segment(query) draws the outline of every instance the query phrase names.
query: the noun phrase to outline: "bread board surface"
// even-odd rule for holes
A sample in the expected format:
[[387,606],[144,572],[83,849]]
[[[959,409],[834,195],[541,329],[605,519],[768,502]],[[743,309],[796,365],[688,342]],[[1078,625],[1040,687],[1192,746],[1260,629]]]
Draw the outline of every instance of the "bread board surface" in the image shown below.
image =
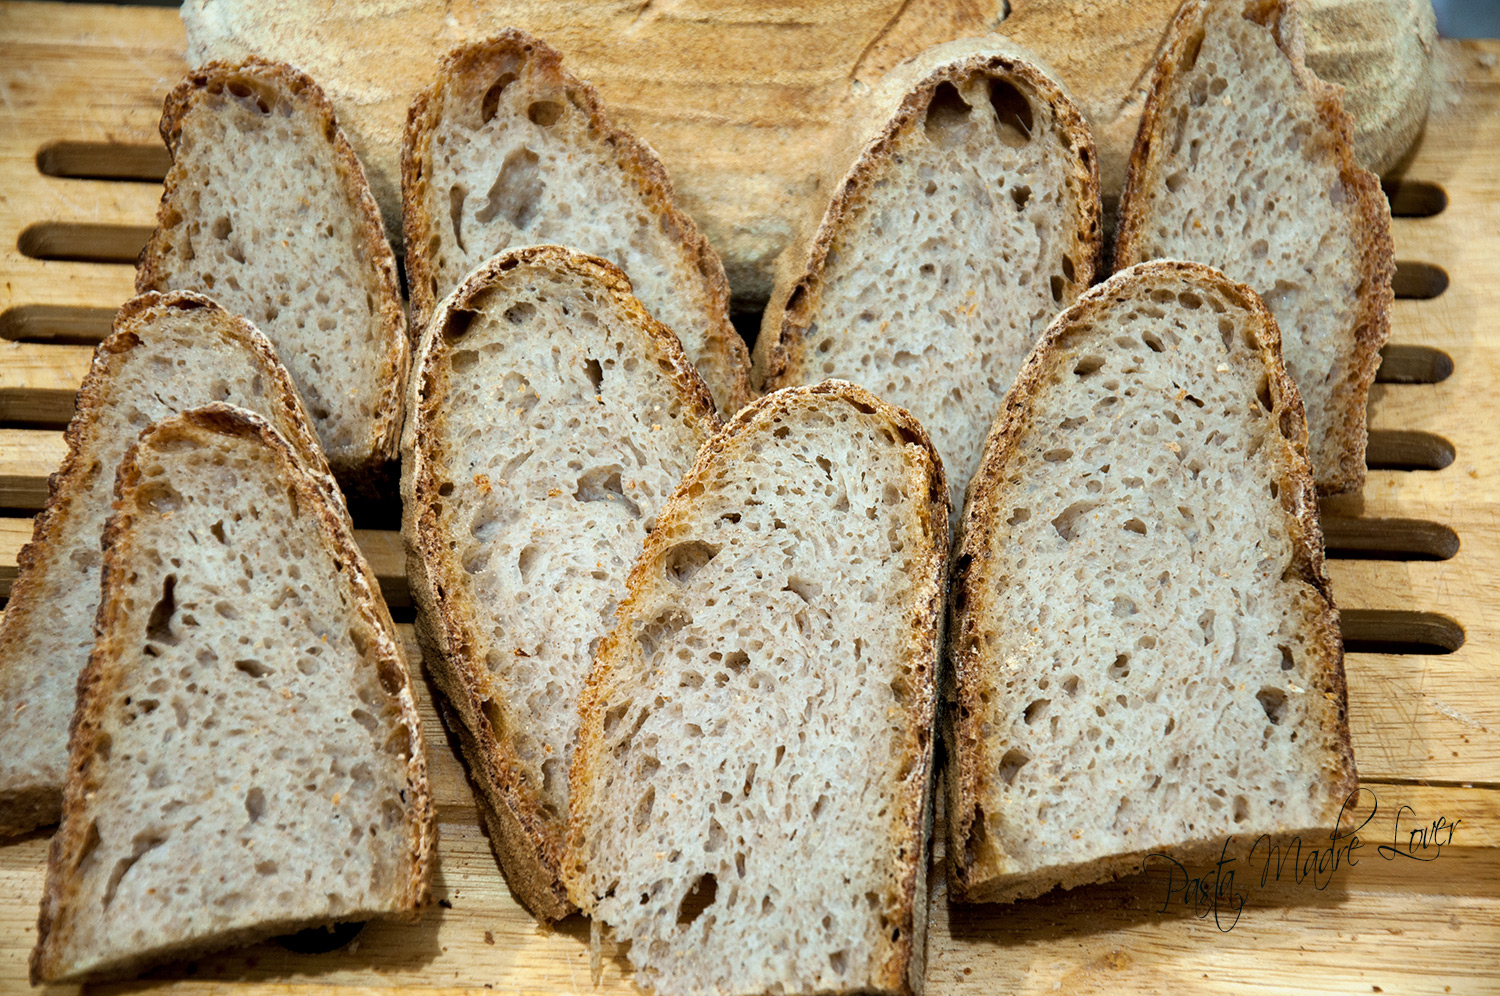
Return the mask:
[[[1007,907],[949,907],[936,874],[927,973],[929,993],[1500,992],[1500,441],[1494,399],[1500,380],[1500,91],[1500,42],[1442,42],[1432,118],[1419,145],[1391,186],[1398,274],[1392,338],[1370,406],[1372,472],[1363,494],[1324,502],[1334,595],[1344,615],[1352,735],[1362,779],[1378,803],[1352,867],[1261,885],[1262,861],[1245,862],[1246,840],[1231,846],[1236,877],[1218,911],[1176,898],[1166,907],[1167,869]],[[8,594],[18,552],[63,452],[62,432],[93,347],[134,285],[132,263],[154,220],[166,158],[156,133],[161,97],[184,69],[182,26],[172,9],[0,3],[0,599]],[[416,924],[371,924],[339,950],[313,955],[271,942],[158,972],[118,991],[245,994],[404,989],[434,993],[588,993],[591,985],[587,923],[576,918],[545,931],[515,904],[492,859],[463,773],[423,684],[419,682],[441,828],[436,904]],[[0,992],[23,992],[49,837],[43,832],[0,847]],[[411,618],[399,536],[376,521],[357,533],[399,621]],[[622,958],[605,957],[599,992],[635,993]],[[783,122],[765,134],[765,155],[787,139]],[[794,9],[786,6],[780,31],[798,31]],[[420,660],[409,625],[402,626],[410,661]],[[686,115],[672,125],[690,132],[698,125]],[[1376,850],[1397,843],[1414,858]],[[1234,895],[1246,899],[1232,927]]]

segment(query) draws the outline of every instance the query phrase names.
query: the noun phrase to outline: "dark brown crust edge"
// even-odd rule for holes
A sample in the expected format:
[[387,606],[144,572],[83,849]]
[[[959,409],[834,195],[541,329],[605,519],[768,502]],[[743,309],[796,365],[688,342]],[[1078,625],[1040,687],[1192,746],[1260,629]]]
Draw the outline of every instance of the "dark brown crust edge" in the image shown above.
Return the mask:
[[345,135],[324,92],[310,76],[289,65],[252,56],[238,63],[214,61],[194,69],[166,96],[159,130],[175,162],[166,177],[155,230],[138,259],[136,291],[165,290],[171,275],[165,271],[168,218],[173,212],[182,171],[175,161],[182,124],[212,86],[228,87],[234,80],[249,80],[285,95],[289,102],[303,106],[323,125],[324,136],[334,147],[335,160],[352,209],[358,217],[359,244],[373,272],[369,274],[376,303],[377,341],[385,344],[379,358],[382,368],[380,395],[372,400],[375,414],[372,432],[363,449],[351,455],[331,454],[328,459],[336,476],[350,495],[369,500],[380,498],[384,484],[394,477],[410,353],[409,334],[393,252],[385,234],[384,224],[364,170]]
[[[260,360],[271,379],[265,394],[280,407],[280,427],[303,465],[326,479],[325,487],[337,494],[300,398],[270,344],[248,321],[223,309],[209,298],[190,292],[159,293],[152,291],[133,298],[121,307],[114,318],[112,333],[96,347],[91,365],[76,395],[75,411],[65,434],[67,452],[59,469],[49,477],[49,494],[43,509],[34,519],[32,539],[17,554],[18,572],[0,627],[0,668],[22,667],[28,662],[16,660],[17,646],[37,607],[51,570],[50,554],[73,508],[89,469],[84,462],[99,408],[113,403],[111,389],[117,371],[131,351],[143,343],[138,330],[159,312],[204,310],[217,315],[223,333],[234,339]],[[0,787],[0,840],[57,822],[61,813],[63,785],[30,783]]]
[[388,608],[378,593],[378,582],[355,543],[344,511],[330,499],[325,488],[304,470],[291,446],[266,422],[250,411],[223,404],[211,404],[163,419],[146,430],[124,458],[116,479],[116,504],[104,534],[103,594],[95,626],[98,638],[88,664],[78,679],[78,702],[70,728],[70,764],[61,825],[50,845],[45,889],[38,921],[38,940],[30,959],[31,984],[119,976],[199,951],[213,950],[327,921],[278,920],[232,932],[212,941],[166,947],[150,954],[100,966],[80,976],[63,976],[56,944],[79,884],[71,878],[87,836],[79,821],[98,776],[95,769],[109,694],[121,680],[119,633],[126,613],[115,593],[128,581],[134,543],[133,529],[141,480],[138,462],[140,452],[171,436],[219,435],[252,440],[277,455],[283,478],[301,507],[315,514],[339,571],[350,588],[355,609],[372,638],[366,657],[379,673],[382,686],[395,701],[409,738],[410,752],[406,773],[408,864],[406,879],[392,908],[349,912],[347,920],[377,915],[415,916],[428,901],[437,834],[420,721],[409,677]]
[[[1113,878],[1140,869],[1141,854],[1112,855],[1078,868],[997,888],[971,879],[967,862],[976,812],[983,795],[981,724],[985,716],[977,691],[983,642],[974,620],[986,596],[986,565],[996,518],[993,505],[1004,482],[1004,470],[1031,418],[1033,402],[1069,336],[1079,324],[1103,325],[1093,313],[1108,306],[1112,299],[1161,277],[1178,276],[1210,287],[1249,313],[1268,376],[1273,420],[1290,451],[1293,475],[1280,489],[1280,501],[1292,521],[1293,570],[1316,591],[1325,606],[1318,622],[1323,664],[1314,672],[1311,691],[1324,695],[1335,707],[1322,732],[1324,750],[1333,760],[1327,771],[1326,827],[1337,821],[1340,804],[1359,785],[1347,723],[1347,695],[1338,617],[1325,571],[1318,502],[1307,454],[1307,432],[1302,401],[1281,360],[1279,328],[1255,291],[1200,263],[1160,260],[1136,265],[1094,288],[1055,319],[1020,373],[986,439],[980,469],[970,483],[952,568],[947,654],[950,663],[943,732],[949,759],[947,770],[949,836],[947,844],[950,896],[954,902],[1007,901],[1041,894],[1062,882],[1066,887]],[[1180,854],[1189,861],[1205,857],[1205,841],[1183,842]]]
[[505,251],[478,267],[439,306],[423,333],[410,383],[409,418],[403,441],[403,530],[411,589],[418,609],[417,630],[426,666],[460,720],[457,731],[499,863],[513,891],[533,914],[544,921],[556,920],[574,911],[559,878],[563,829],[545,817],[539,796],[526,784],[509,741],[497,734],[484,710],[482,639],[470,608],[457,597],[466,572],[453,559],[438,520],[438,427],[447,403],[436,368],[446,355],[453,316],[519,268],[546,268],[575,274],[606,292],[627,319],[635,323],[661,351],[688,409],[707,424],[710,435],[719,425],[712,397],[672,331],[653,318],[631,294],[628,278],[609,261],[556,246],[535,246]]
[[910,621],[917,636],[912,658],[931,662],[924,676],[912,685],[913,714],[909,756],[915,760],[893,822],[892,862],[902,864],[899,876],[900,905],[890,918],[899,928],[899,938],[887,941],[884,960],[877,959],[870,991],[905,996],[922,993],[927,919],[926,869],[932,824],[937,695],[943,630],[948,546],[948,488],[941,460],[925,430],[907,411],[884,402],[860,386],[832,379],[812,386],[787,388],[761,398],[745,408],[700,449],[694,463],[659,514],[658,523],[627,580],[627,592],[617,612],[618,624],[601,642],[578,706],[581,721],[578,745],[570,772],[571,801],[564,875],[572,899],[587,913],[594,909],[594,897],[582,893],[584,830],[577,801],[589,794],[594,783],[592,766],[579,760],[594,755],[603,739],[603,720],[615,672],[632,665],[626,646],[638,646],[624,629],[641,591],[651,583],[671,530],[666,524],[690,512],[704,479],[720,461],[732,459],[733,448],[744,437],[769,430],[772,420],[806,398],[831,398],[888,421],[905,443],[918,447],[921,456],[913,462],[913,474],[924,474],[928,502],[917,510],[926,531],[933,539],[933,551],[914,579],[913,589],[927,594],[915,597]]
[[[800,270],[778,275],[764,318],[755,354],[753,381],[756,390],[769,391],[805,382],[805,333],[822,299],[823,275],[829,253],[849,218],[867,200],[906,131],[926,113],[938,85],[980,74],[1013,82],[1050,106],[1077,156],[1071,178],[1079,194],[1080,224],[1066,234],[1073,240],[1067,251],[1078,258],[1076,277],[1069,290],[1075,297],[1092,283],[1102,262],[1102,213],[1096,149],[1087,121],[1061,86],[1039,66],[1012,54],[971,54],[935,68],[911,87],[883,129],[862,148],[838,187],[806,252],[807,262]],[[803,251],[794,245],[788,253]]]
[[510,55],[532,62],[543,75],[568,92],[575,105],[588,114],[603,143],[613,149],[619,170],[636,184],[667,235],[680,246],[693,271],[700,275],[710,341],[729,380],[726,413],[732,413],[751,400],[749,350],[729,319],[730,289],[721,260],[693,220],[677,204],[673,186],[657,153],[648,144],[612,123],[593,85],[576,77],[563,66],[560,54],[543,41],[518,28],[509,28],[490,38],[453,48],[444,58],[431,85],[416,96],[409,110],[401,153],[401,202],[407,273],[413,324],[419,336],[438,303],[432,289],[434,276],[427,249],[434,225],[423,204],[431,166],[431,141],[440,123],[442,96],[450,80]]
[[[1366,478],[1367,416],[1368,395],[1380,363],[1380,351],[1390,336],[1394,266],[1389,207],[1376,175],[1358,165],[1353,150],[1353,119],[1342,107],[1343,87],[1320,80],[1305,64],[1300,24],[1290,0],[1260,0],[1254,20],[1271,30],[1299,85],[1314,99],[1320,122],[1332,137],[1341,183],[1355,197],[1355,239],[1361,279],[1354,329],[1355,350],[1345,379],[1335,397],[1344,399],[1340,459],[1337,468],[1325,468],[1317,483],[1319,493],[1327,495],[1360,491]],[[1120,199],[1113,269],[1118,271],[1143,261],[1138,243],[1144,222],[1144,189],[1160,184],[1160,125],[1166,93],[1178,77],[1182,57],[1206,23],[1207,0],[1187,0],[1172,23],[1157,61]]]

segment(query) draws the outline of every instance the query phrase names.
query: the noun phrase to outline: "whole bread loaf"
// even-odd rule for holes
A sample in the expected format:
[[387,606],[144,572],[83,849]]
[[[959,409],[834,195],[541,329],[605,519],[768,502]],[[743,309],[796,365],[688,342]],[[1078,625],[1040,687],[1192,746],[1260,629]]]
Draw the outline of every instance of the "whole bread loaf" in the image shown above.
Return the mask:
[[118,474],[117,502],[107,530],[97,641],[79,685],[62,826],[53,838],[31,970],[33,983],[128,975],[152,964],[333,921],[412,914],[428,897],[435,831],[418,715],[392,621],[341,509],[272,426],[245,410],[218,403],[159,421],[127,455]]
[[154,233],[141,254],[136,290],[193,290],[207,295],[256,324],[275,346],[307,406],[331,467],[351,496],[379,498],[396,455],[409,354],[406,324],[393,256],[361,166],[337,124],[330,104],[314,81],[294,68],[252,57],[238,64],[210,63],[191,72],[166,98],[160,129],[172,157]]
[[1095,274],[1101,242],[1101,209],[1093,145],[1086,122],[1057,82],[1015,50],[992,43],[965,42],[941,47],[918,63],[892,71],[896,108],[862,149],[837,189],[809,247],[792,250],[782,266],[756,347],[756,384],[765,390],[835,378],[853,381],[913,413],[927,429],[942,456],[956,503],[975,468],[985,433],[1015,374],[1053,315],[1089,286]]
[[613,629],[602,643],[579,705],[581,725],[573,766],[566,884],[574,902],[625,942],[640,983],[658,993],[914,993],[922,988],[936,672],[947,546],[947,490],[938,457],[916,420],[850,383],[830,381],[776,392],[744,410],[704,448],[661,514],[632,573]]
[[711,398],[672,332],[648,316],[621,271],[604,260],[552,246],[507,250],[483,265],[440,305],[419,346],[403,448],[404,533],[419,631],[429,671],[451,707],[491,840],[511,887],[536,916],[552,920],[572,911],[558,875],[568,806],[567,769],[577,731],[577,700],[599,640],[611,625],[627,576],[662,506],[718,423]]
[[492,38],[456,48],[441,62],[435,82],[418,96],[409,114],[402,156],[403,225],[414,322],[424,324],[437,304],[477,265],[506,247],[554,242],[601,255],[625,270],[646,309],[675,332],[721,407],[730,414],[747,400],[748,351],[728,318],[729,289],[720,260],[689,217],[675,203],[672,186],[655,152],[645,143],[612,125],[592,85],[569,74],[555,49],[520,30],[508,29]]
[[1341,108],[1339,88],[1321,82],[1305,67],[1298,8],[1287,0],[1188,0],[1174,22],[1157,65],[1122,197],[1114,262],[1116,270],[1156,257],[1203,261],[1252,286],[1263,298],[1281,328],[1285,363],[1306,404],[1312,465],[1321,492],[1359,491],[1365,478],[1366,402],[1390,328],[1393,267],[1388,204],[1376,178],[1354,161],[1350,118]]
[[298,395],[271,346],[249,323],[199,295],[179,292],[164,295],[151,292],[129,301],[116,315],[113,334],[101,343],[80,389],[67,434],[68,455],[50,480],[47,504],[35,520],[32,540],[18,555],[19,574],[0,623],[0,803],[0,837],[23,833],[58,820],[67,768],[68,723],[74,708],[76,683],[94,643],[93,622],[99,601],[101,542],[119,462],[144,428],[171,413],[220,400],[255,410],[268,418],[302,463],[332,491],[336,491]]
[[1217,857],[1226,838],[1330,829],[1357,780],[1349,737],[1338,617],[1329,592],[1300,399],[1280,360],[1276,323],[1253,291],[1200,264],[1162,261],[1133,267],[1092,290],[1056,320],[1024,368],[987,440],[981,469],[970,486],[953,568],[948,650],[955,671],[946,714],[950,887],[955,899],[1005,901],[1139,871],[1146,853],[1166,853],[1187,864]]

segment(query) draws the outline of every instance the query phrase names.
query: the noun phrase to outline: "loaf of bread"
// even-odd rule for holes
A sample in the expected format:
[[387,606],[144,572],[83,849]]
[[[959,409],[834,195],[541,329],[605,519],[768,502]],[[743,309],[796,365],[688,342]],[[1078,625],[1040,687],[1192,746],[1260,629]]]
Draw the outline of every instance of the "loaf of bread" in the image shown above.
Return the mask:
[[704,448],[657,520],[579,703],[581,727],[572,770],[567,887],[574,902],[625,942],[641,984],[658,993],[914,993],[922,988],[935,690],[947,544],[947,489],[937,454],[916,420],[850,383],[830,381],[775,393],[744,410]]
[[942,47],[915,63],[892,71],[899,104],[843,178],[809,247],[794,249],[783,263],[756,347],[756,386],[766,390],[835,378],[855,382],[914,414],[932,435],[957,501],[975,468],[985,433],[1015,374],[1052,316],[1090,285],[1100,252],[1101,214],[1096,162],[1087,123],[1056,81],[1013,49],[993,42],[968,41]]
[[67,768],[68,723],[74,708],[76,682],[95,640],[92,627],[99,598],[102,531],[109,512],[117,468],[127,449],[147,425],[177,411],[220,400],[256,410],[269,419],[303,464],[335,491],[299,398],[269,343],[247,322],[198,295],[147,293],[125,304],[115,318],[113,334],[97,348],[93,364],[80,389],[67,435],[68,453],[59,471],[51,478],[48,502],[34,524],[33,539],[18,555],[19,574],[0,624],[0,761],[0,837],[23,833],[58,820]]
[[97,641],[79,685],[62,826],[53,839],[31,970],[33,983],[127,975],[159,962],[325,923],[413,913],[428,896],[435,830],[418,715],[392,621],[342,512],[293,450],[265,421],[243,409],[214,404],[165,419],[146,432],[120,465],[115,510],[107,529]]
[[1253,291],[1200,264],[1161,261],[1118,273],[1060,316],[1026,364],[988,438],[980,470],[970,487],[953,568],[948,646],[955,677],[946,721],[950,888],[956,899],[1006,901],[1140,871],[1144,854],[1162,851],[1188,864],[1217,856],[1225,839],[1330,828],[1357,781],[1348,730],[1339,625],[1327,582],[1301,402],[1280,361],[1275,322]]
[[509,29],[490,39],[457,48],[442,61],[435,83],[416,98],[409,115],[402,157],[403,226],[414,323],[425,324],[437,302],[454,289],[471,269],[505,247],[558,242],[605,257],[625,270],[644,306],[678,335],[720,407],[730,414],[747,400],[748,351],[728,318],[729,289],[720,260],[690,219],[677,205],[666,173],[652,148],[611,124],[593,87],[565,70],[556,51],[521,30]]
[[351,497],[379,498],[396,455],[409,350],[395,262],[366,179],[321,90],[309,77],[288,66],[251,58],[239,64],[211,63],[192,72],[166,98],[160,130],[173,159],[158,214],[158,226],[141,255],[136,289],[200,291],[253,322],[275,346],[307,406],[331,467]]
[[482,266],[440,305],[418,349],[403,450],[404,529],[420,636],[429,671],[450,704],[494,848],[514,892],[539,918],[556,919],[572,910],[558,877],[568,804],[567,767],[577,733],[577,700],[599,640],[611,624],[628,573],[667,498],[718,423],[711,398],[672,332],[648,316],[621,271],[601,259],[546,245],[507,251]]
[[1359,491],[1365,478],[1366,401],[1388,333],[1394,269],[1387,202],[1375,176],[1359,166],[1353,157],[1351,123],[1340,102],[1340,89],[1322,82],[1305,68],[1298,8],[1288,0],[1188,0],[1174,22],[1157,65],[1122,196],[1114,265],[1117,270],[1154,257],[1204,261],[1260,293],[1281,328],[1285,363],[1306,404],[1312,466],[1320,492]]

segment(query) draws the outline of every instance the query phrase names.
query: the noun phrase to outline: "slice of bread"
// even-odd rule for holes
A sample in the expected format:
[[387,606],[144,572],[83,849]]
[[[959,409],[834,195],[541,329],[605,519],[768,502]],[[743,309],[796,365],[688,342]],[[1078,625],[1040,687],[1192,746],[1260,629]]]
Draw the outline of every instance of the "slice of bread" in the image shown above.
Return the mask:
[[1281,329],[1286,367],[1306,403],[1312,467],[1321,493],[1358,491],[1365,479],[1366,402],[1389,331],[1394,268],[1388,204],[1375,176],[1357,165],[1352,150],[1352,125],[1341,105],[1341,88],[1320,82],[1304,65],[1301,31],[1295,7],[1284,0],[1188,0],[1173,23],[1154,74],[1121,201],[1114,264],[1117,270],[1154,257],[1203,261],[1250,285],[1262,296]]
[[917,420],[850,383],[832,381],[776,392],[743,411],[703,451],[666,506],[633,572],[614,628],[601,644],[579,707],[582,726],[574,759],[566,880],[573,902],[624,941],[641,985],[661,994],[738,993],[920,992],[924,965],[935,699],[948,534],[947,488],[936,452]]
[[409,348],[394,259],[363,171],[336,122],[330,104],[312,79],[290,67],[253,58],[239,64],[211,63],[192,72],[166,98],[160,129],[173,158],[158,214],[158,226],[142,253],[137,278],[138,291],[182,289],[203,292],[253,322],[274,344],[305,401],[330,464],[351,497],[379,498],[396,456]]
[[947,710],[950,892],[971,901],[1007,901],[1139,871],[1144,854],[1164,851],[1187,864],[1218,856],[1225,838],[1332,827],[1357,778],[1349,739],[1338,617],[1329,593],[1301,402],[1281,363],[1275,322],[1254,292],[1201,264],[1157,261],[1119,273],[1060,315],[1022,371],[986,443],[981,469],[970,488],[953,569],[948,648],[956,675]]
[[676,333],[722,410],[731,413],[748,400],[748,351],[728,317],[729,287],[717,255],[675,201],[672,186],[656,153],[644,142],[612,125],[593,87],[565,70],[557,51],[524,32],[512,28],[492,38],[456,48],[444,60],[431,87],[418,96],[409,115],[402,157],[402,199],[407,268],[414,322],[425,323],[435,307],[477,265],[506,247],[554,242],[601,255],[625,270],[644,306]]
[[599,640],[611,625],[628,573],[667,498],[718,425],[711,397],[671,331],[648,316],[619,269],[601,259],[546,245],[504,252],[476,270],[438,309],[418,348],[403,449],[404,533],[421,640],[429,672],[450,703],[493,846],[514,892],[539,918],[556,919],[572,910],[558,877],[568,804],[567,767],[577,733],[577,701]]
[[147,425],[175,412],[214,401],[225,401],[256,410],[271,420],[301,461],[334,488],[296,392],[270,344],[250,324],[198,295],[147,293],[125,304],[115,318],[113,334],[97,348],[92,366],[81,387],[67,435],[68,455],[50,482],[49,500],[34,524],[33,539],[18,555],[19,574],[0,624],[0,760],[0,837],[23,833],[58,820],[66,775],[68,723],[74,708],[76,683],[95,641],[92,626],[99,600],[100,540],[109,511],[117,468],[127,449]]
[[978,461],[985,434],[1015,374],[1052,317],[1091,284],[1101,246],[1101,210],[1093,143],[1085,120],[1057,82],[1011,47],[970,41],[942,47],[892,74],[881,86],[895,89],[899,103],[841,181],[810,245],[793,248],[784,258],[756,347],[756,386],[766,390],[835,378],[850,380],[911,411],[929,431],[944,461],[956,504]]
[[33,983],[128,975],[156,963],[330,922],[412,912],[428,897],[435,829],[418,714],[393,623],[342,512],[286,441],[256,415],[231,406],[214,405],[167,418],[149,429],[120,465],[115,512],[108,526],[97,641],[79,685],[62,826],[53,839],[31,970]]

